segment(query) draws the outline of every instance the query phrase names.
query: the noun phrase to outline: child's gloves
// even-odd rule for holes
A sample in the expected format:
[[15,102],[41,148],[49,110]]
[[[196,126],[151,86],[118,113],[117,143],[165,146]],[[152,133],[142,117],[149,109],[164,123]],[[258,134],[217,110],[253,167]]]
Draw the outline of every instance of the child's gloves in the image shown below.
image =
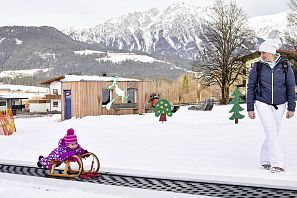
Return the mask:
[[86,155],[82,156],[85,158],[89,157],[90,155],[91,154],[87,154],[85,153],[88,153],[87,149],[86,151],[85,149],[83,154],[85,154],[86,154]]

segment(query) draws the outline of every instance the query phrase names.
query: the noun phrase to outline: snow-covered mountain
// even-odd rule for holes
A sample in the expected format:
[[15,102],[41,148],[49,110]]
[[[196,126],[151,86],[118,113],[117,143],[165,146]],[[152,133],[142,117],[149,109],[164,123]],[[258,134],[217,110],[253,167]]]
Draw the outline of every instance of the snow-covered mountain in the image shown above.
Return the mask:
[[[169,78],[175,78],[181,75],[191,67],[191,63],[198,53],[200,55],[206,42],[200,39],[203,31],[202,25],[207,8],[202,8],[184,3],[176,3],[163,10],[153,9],[143,12],[136,12],[108,20],[108,21],[93,28],[85,29],[79,29],[71,28],[62,32],[52,27],[30,27],[14,26],[0,27],[0,67],[1,69],[0,78],[16,78],[32,76],[45,77],[51,75],[63,75],[70,72],[86,74],[95,74],[100,75],[107,72],[113,75],[120,75],[126,77],[143,77],[156,78],[160,76],[166,76]],[[268,37],[281,36],[286,29],[286,12],[278,14],[251,18],[249,21],[250,26],[254,29],[258,37],[265,39]]]
[[249,20],[249,24],[251,28],[255,30],[257,37],[264,39],[266,39],[270,37],[274,38],[275,37],[284,37],[284,32],[286,31],[287,25],[287,16],[288,12],[282,12],[273,15],[259,16],[250,18]]
[[[90,43],[98,43],[108,49],[117,49],[129,51],[142,51],[150,54],[165,55],[189,59],[193,59],[199,52],[203,43],[199,38],[202,31],[201,26],[207,8],[202,8],[184,3],[176,3],[161,11],[155,8],[142,12],[138,12],[130,13],[126,15],[108,20],[108,21],[93,28],[85,29],[77,29],[71,28],[63,31],[65,34],[70,35],[73,39]],[[265,39],[272,36],[282,35],[286,28],[286,12],[273,15],[254,17],[249,19],[249,25],[255,30],[257,37]]]
[[[162,62],[166,63],[166,62],[154,58],[147,55],[140,55],[133,53],[118,53],[106,52],[90,50],[84,50],[82,51],[74,51],[75,54],[82,55],[87,55],[100,54],[98,55],[102,54],[102,57],[95,59],[96,60],[100,62],[100,61],[107,62],[105,61],[110,61],[116,63],[125,62],[123,61],[131,60],[137,62],[151,63],[156,62]],[[169,62],[168,64],[170,64]]]
[[87,29],[80,29],[76,30],[72,28],[63,31],[65,34],[70,35],[73,39],[90,43],[98,43],[109,49],[116,49],[132,51],[142,51],[151,54],[161,54],[181,57],[184,58],[194,58],[200,45],[201,40],[198,37],[201,31],[201,19],[205,9],[184,3],[176,3],[161,11],[154,8],[144,12],[136,12],[123,16],[111,19],[108,21],[93,28]]
[[127,51],[119,53],[112,51],[100,48],[99,46],[73,40],[68,36],[52,27],[45,27],[5,26],[7,27],[0,27],[0,79],[12,84],[11,80],[18,84],[21,78],[23,83],[28,81],[28,85],[34,85],[52,76],[63,75],[71,73],[86,75],[101,75],[104,73],[108,75],[115,76],[143,78],[156,78],[161,77],[176,78],[184,73],[185,66],[172,61],[167,61],[143,52],[132,53]]

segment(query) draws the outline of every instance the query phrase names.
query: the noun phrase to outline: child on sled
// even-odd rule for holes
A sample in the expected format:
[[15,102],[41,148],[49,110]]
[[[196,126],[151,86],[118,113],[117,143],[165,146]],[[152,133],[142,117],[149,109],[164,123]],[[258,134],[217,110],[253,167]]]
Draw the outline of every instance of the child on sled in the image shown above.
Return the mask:
[[58,148],[55,148],[47,157],[39,156],[39,158],[37,164],[38,167],[42,167],[46,169],[51,169],[53,164],[53,163],[57,163],[57,167],[58,166],[64,161],[68,159],[74,155],[81,155],[87,153],[88,151],[83,149],[78,143],[77,141],[77,137],[74,133],[74,130],[71,128],[67,130],[67,134],[61,139],[60,139],[58,144]]

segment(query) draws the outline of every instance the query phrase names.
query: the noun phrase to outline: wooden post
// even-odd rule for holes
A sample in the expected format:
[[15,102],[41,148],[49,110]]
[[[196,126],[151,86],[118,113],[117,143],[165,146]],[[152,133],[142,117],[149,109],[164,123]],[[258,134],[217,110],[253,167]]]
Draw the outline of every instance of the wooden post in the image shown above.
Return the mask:
[[161,114],[160,117],[159,121],[162,121],[162,125],[164,121],[167,121],[166,116],[166,114]]

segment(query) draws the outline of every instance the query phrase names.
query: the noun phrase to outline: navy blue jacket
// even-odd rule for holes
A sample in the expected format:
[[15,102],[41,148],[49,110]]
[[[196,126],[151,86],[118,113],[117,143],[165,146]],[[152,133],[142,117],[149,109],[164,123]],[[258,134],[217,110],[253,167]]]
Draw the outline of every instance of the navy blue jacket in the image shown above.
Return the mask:
[[[288,69],[287,74],[284,73],[284,68],[282,62],[285,60],[281,57],[279,57],[273,69],[272,69],[268,63],[262,62],[262,66],[259,78],[259,81],[261,81],[261,88],[258,87],[257,78],[257,73],[256,64],[254,64],[251,70],[249,75],[247,97],[247,111],[254,111],[254,104],[255,100],[263,102],[267,104],[277,104],[275,105],[282,104],[288,102],[288,106],[287,111],[295,111],[296,104],[295,99],[295,79],[294,74],[292,68],[290,64],[288,64]],[[286,80],[285,74],[287,76],[287,80]]]

